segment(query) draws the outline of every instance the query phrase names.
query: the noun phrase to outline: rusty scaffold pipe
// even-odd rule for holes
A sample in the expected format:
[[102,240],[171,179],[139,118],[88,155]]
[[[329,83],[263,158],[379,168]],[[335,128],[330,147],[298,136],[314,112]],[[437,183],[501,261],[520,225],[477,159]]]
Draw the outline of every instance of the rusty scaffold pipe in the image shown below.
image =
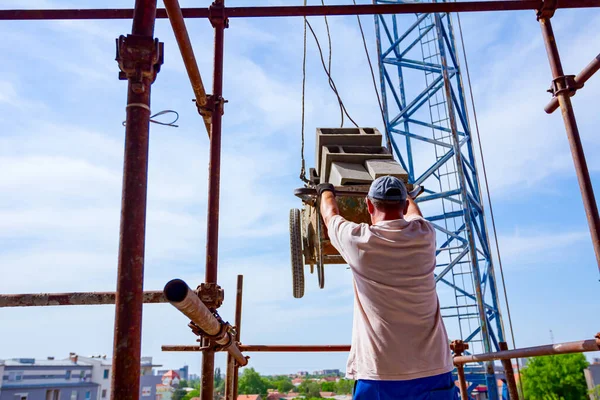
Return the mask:
[[[469,400],[468,387],[465,375],[464,366],[463,364],[456,364],[461,400]],[[469,348],[469,345],[461,340],[455,340],[451,342],[450,347],[454,354],[454,358],[459,357]]]
[[146,210],[148,174],[149,136],[151,85],[155,80],[163,60],[163,44],[154,38],[154,32],[156,12],[156,0],[136,0],[132,26],[130,35],[119,37],[116,42],[117,46],[116,59],[120,68],[119,79],[128,81],[127,90],[124,163],[118,259],[117,286],[115,304],[115,322],[112,367],[113,366],[111,400],[137,400],[139,396],[142,324]]
[[[600,351],[600,332],[593,339],[523,348],[518,349],[494,352],[471,355],[460,355],[456,354],[453,360],[455,365],[473,362],[479,362],[540,356],[571,353]],[[350,345],[245,345],[241,344],[237,347],[244,353],[249,352],[348,352],[350,349]],[[202,351],[201,346],[191,345],[162,345],[162,351],[186,352],[193,352]]]
[[[202,336],[217,344],[220,350],[225,350],[232,355],[238,364],[243,366],[247,364],[247,360],[242,353],[235,340],[234,332],[232,332],[230,324],[217,318],[201,300],[193,290],[181,279],[174,279],[167,283],[164,289],[164,295],[169,302],[190,319],[202,332]],[[199,351],[205,351],[205,348],[199,348]]]
[[[224,32],[228,25],[228,20],[224,11],[225,5],[223,0],[215,0],[209,8],[210,21],[214,31],[214,60],[212,89],[212,94],[208,96],[207,107],[211,115],[211,128],[209,148],[209,162],[206,252],[205,285],[218,290],[217,278],[218,274],[219,217],[220,209],[220,183],[221,161],[222,117],[224,112],[223,81],[224,51]],[[215,352],[211,349],[202,352],[201,379],[201,400],[213,400],[214,378],[214,366]],[[240,366],[245,364],[240,362]]]
[[480,354],[470,355],[466,355],[454,357],[454,361],[455,365],[473,362],[478,362],[498,360],[552,355],[600,351],[600,332],[593,339],[539,346]]
[[[240,344],[239,347],[242,352],[350,352],[350,345],[246,345]],[[161,347],[162,351],[183,352],[189,352],[202,351],[201,346],[191,345],[164,345]]]
[[[99,305],[106,305],[115,304],[116,296],[116,292],[73,292],[69,293],[39,293],[17,294],[6,294],[0,295],[0,308],[11,307],[28,307],[51,306]],[[143,303],[167,303],[162,291],[145,291],[143,294]]]
[[[571,85],[569,76],[565,76],[562,65],[561,60],[551,22],[551,18],[556,8],[549,7],[539,10],[538,17],[553,78],[551,91],[560,106],[570,148],[585,210],[598,269],[600,270],[600,217],[588,168],[573,107],[571,102],[569,86]],[[545,0],[552,5],[556,5],[555,1]]]
[[178,0],[164,0],[165,9],[173,30],[193,91],[194,92],[196,105],[204,121],[207,132],[210,138],[210,133],[211,117],[210,112],[206,109],[207,103],[207,96],[197,63],[181,9]]
[[[494,0],[490,1],[472,1],[427,3],[375,4],[345,5],[279,6],[225,7],[223,16],[233,18],[260,17],[326,16],[343,15],[379,15],[425,13],[469,12],[536,10],[540,7],[540,0]],[[19,10],[0,10],[0,20],[43,20],[102,19],[131,19],[134,11],[130,9],[21,9]],[[600,7],[600,0],[570,0],[561,3],[559,8],[583,8]],[[184,18],[210,18],[211,14],[209,8],[182,8],[182,14]],[[166,10],[160,8],[157,12],[157,18],[167,18]]]
[[[517,387],[514,370],[511,359],[504,359],[501,361],[503,366],[509,394],[509,398],[512,400],[519,400],[519,393]],[[500,351],[508,351],[508,344],[505,342],[500,342],[498,343]]]
[[[225,388],[225,400],[236,400],[237,398],[239,367],[232,355],[228,353],[227,358],[226,383]],[[243,287],[243,275],[238,275],[237,278],[236,303],[235,314],[235,340],[238,344],[240,342],[241,328],[242,303]]]

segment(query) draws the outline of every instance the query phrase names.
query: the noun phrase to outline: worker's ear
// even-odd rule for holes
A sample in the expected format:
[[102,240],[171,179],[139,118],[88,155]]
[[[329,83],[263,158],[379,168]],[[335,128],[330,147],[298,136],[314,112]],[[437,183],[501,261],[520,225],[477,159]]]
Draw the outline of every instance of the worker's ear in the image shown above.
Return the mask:
[[409,205],[410,204],[408,200],[406,200],[405,203],[403,211],[403,214],[406,215],[408,211]]
[[366,201],[369,214],[373,215],[375,211],[375,208],[373,204],[367,196]]

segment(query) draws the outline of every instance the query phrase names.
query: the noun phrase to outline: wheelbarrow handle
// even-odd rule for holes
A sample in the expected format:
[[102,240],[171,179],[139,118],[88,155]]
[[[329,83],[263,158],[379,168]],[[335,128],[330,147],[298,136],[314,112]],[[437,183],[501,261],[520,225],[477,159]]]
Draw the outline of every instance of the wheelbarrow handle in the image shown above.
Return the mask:
[[[354,186],[336,186],[335,189],[336,196],[341,197],[362,197],[367,196],[370,186],[371,185],[356,185]],[[305,201],[314,201],[317,196],[317,190],[313,187],[304,187],[302,188],[298,188],[294,190],[294,195]],[[424,188],[420,185],[416,185],[408,184],[407,186],[410,196],[414,198],[423,192]]]

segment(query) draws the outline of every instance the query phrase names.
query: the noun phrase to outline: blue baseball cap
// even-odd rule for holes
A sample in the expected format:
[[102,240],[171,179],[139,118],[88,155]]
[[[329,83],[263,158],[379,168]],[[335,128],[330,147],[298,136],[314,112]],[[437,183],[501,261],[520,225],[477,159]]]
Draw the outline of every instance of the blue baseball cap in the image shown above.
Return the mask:
[[371,198],[384,201],[393,201],[404,202],[407,198],[407,189],[403,182],[398,178],[391,176],[382,176],[373,181],[368,192],[368,196]]

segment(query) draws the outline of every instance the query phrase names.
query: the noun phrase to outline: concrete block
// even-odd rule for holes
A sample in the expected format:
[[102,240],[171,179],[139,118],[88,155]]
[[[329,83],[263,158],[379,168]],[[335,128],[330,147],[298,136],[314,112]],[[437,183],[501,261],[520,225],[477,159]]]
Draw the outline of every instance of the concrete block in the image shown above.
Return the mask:
[[356,185],[369,184],[374,180],[364,167],[363,165],[359,164],[336,162],[331,163],[331,169],[329,178],[329,182],[335,186],[350,185]]
[[324,146],[322,149],[320,176],[321,182],[329,182],[329,176],[332,162],[339,162],[357,164],[363,166],[365,165],[365,161],[371,159],[393,159],[393,155],[388,152],[387,148],[380,146]]
[[396,177],[401,180],[406,184],[408,181],[408,174],[396,160],[379,160],[371,159],[365,161],[365,165],[366,169],[369,173],[372,179],[376,179],[382,176],[386,176],[388,175]]
[[322,151],[323,146],[341,146],[345,145],[364,146],[382,146],[382,134],[375,128],[317,128],[316,133],[316,148],[315,152],[316,168],[317,172],[321,170]]

